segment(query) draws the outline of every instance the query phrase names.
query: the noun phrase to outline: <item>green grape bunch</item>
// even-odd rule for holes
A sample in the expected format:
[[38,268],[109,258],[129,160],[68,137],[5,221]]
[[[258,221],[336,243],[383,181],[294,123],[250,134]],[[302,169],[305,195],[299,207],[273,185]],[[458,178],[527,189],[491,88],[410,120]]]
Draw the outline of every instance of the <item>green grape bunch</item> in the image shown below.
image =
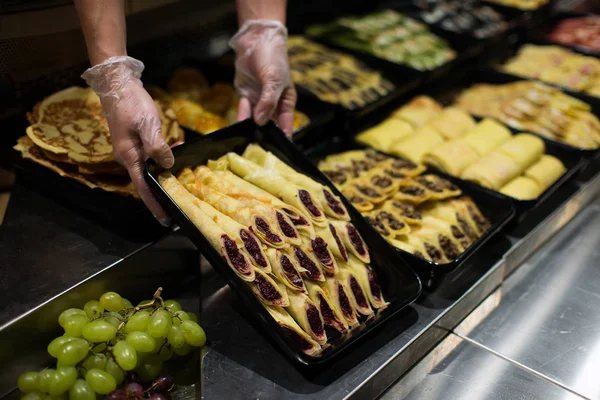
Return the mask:
[[[151,300],[142,301],[136,306],[115,292],[104,293],[98,300],[88,301],[82,309],[72,308],[63,311],[57,321],[65,333],[51,341],[47,348],[48,353],[57,360],[55,368],[47,368],[39,372],[26,372],[20,375],[17,384],[24,400],[66,399],[73,400],[95,400],[99,394],[110,400],[158,399],[174,387],[173,377],[159,376],[163,365],[174,356],[184,356],[195,348],[205,346],[206,336],[195,314],[183,311],[181,305],[175,300],[162,301],[161,294],[163,288],[159,288]],[[144,390],[143,383],[148,385]]]

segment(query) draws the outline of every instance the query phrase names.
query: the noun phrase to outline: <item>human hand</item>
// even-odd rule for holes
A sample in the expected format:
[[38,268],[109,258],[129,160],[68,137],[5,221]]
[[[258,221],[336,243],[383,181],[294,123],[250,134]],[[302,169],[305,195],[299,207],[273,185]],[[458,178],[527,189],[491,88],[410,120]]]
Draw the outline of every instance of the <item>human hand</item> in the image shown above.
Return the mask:
[[141,61],[125,56],[110,58],[99,64],[85,71],[82,77],[100,97],[103,111],[106,116],[111,136],[115,159],[126,168],[139,195],[149,209],[161,224],[167,226],[170,222],[168,217],[150,190],[143,177],[143,171],[145,160],[149,157],[165,168],[170,168],[174,162],[174,157],[170,148],[165,141],[161,133],[161,123],[160,114],[155,103],[144,88],[140,78],[145,65]]
[[272,118],[287,135],[292,135],[293,115],[297,97],[290,75],[287,51],[287,30],[281,22],[268,20],[247,20],[228,44],[236,51],[236,71],[234,83],[240,95],[238,114],[238,120],[243,120],[252,116],[257,124],[264,125]]

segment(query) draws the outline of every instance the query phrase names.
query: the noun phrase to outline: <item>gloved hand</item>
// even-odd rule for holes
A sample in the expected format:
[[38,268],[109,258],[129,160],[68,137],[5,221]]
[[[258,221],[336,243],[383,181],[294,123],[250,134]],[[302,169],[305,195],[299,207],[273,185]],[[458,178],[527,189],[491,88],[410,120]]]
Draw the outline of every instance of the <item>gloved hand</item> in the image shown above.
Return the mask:
[[239,102],[238,121],[253,116],[256,124],[263,125],[272,118],[286,134],[292,135],[293,114],[297,97],[290,75],[287,51],[287,30],[281,22],[268,20],[247,20],[228,44],[236,51],[236,71],[234,83],[241,97]]
[[150,157],[165,168],[170,168],[175,161],[171,150],[161,134],[161,124],[160,115],[156,105],[145,89],[140,79],[144,66],[143,62],[127,56],[110,57],[102,63],[90,68],[83,73],[82,77],[101,99],[103,111],[107,119],[112,141],[114,155],[117,161],[126,168],[139,195],[146,205],[161,224],[168,225],[170,220],[151,192],[142,175],[145,160]]

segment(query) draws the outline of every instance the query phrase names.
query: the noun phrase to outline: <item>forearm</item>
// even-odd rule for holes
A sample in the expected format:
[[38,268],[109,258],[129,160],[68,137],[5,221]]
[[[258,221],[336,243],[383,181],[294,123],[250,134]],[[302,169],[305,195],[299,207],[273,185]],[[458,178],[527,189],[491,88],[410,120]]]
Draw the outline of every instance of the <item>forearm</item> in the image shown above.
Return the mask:
[[77,11],[86,43],[91,64],[96,65],[111,57],[127,55],[126,48],[126,29],[124,5],[124,0],[74,0]]
[[286,0],[236,0],[238,15],[238,19],[240,27],[245,22],[249,20],[263,19],[264,20],[274,20],[279,21],[285,24],[286,14]]

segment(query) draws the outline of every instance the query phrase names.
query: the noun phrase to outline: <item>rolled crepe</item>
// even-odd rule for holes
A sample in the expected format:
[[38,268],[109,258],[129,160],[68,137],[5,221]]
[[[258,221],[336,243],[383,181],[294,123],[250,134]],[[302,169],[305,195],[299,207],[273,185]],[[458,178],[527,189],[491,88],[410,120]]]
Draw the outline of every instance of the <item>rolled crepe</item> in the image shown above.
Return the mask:
[[385,174],[395,179],[402,179],[405,177],[412,177],[417,176],[423,173],[427,169],[424,165],[412,162],[408,159],[398,156],[396,157],[379,163],[375,169],[381,168]]
[[519,176],[509,182],[500,189],[500,192],[511,197],[522,200],[532,200],[537,199],[541,195],[542,191],[538,184],[532,179],[528,177],[524,176]]
[[450,223],[444,220],[440,219],[434,217],[426,214],[423,218],[423,226],[429,227],[441,232],[450,237],[456,241],[460,244],[460,251],[462,252],[471,245],[472,241],[460,227],[458,223]]
[[372,315],[373,311],[370,305],[366,295],[362,288],[357,278],[349,268],[342,268],[339,272],[336,278],[345,288],[350,295],[350,301],[357,312],[363,315],[368,316]]
[[486,219],[472,199],[466,196],[460,198],[451,200],[447,203],[460,213],[467,222],[478,235],[482,235],[491,226],[490,222]]
[[386,239],[395,238],[396,236],[383,222],[382,220],[377,218],[376,215],[372,215],[377,211],[371,211],[373,212],[363,214],[363,218],[383,237]]
[[399,119],[389,118],[377,125],[363,132],[356,136],[356,140],[359,142],[380,150],[389,151],[394,144],[415,133],[412,127],[409,123]]
[[498,147],[497,151],[509,157],[520,167],[522,171],[533,165],[541,156],[545,150],[545,145],[542,139],[529,134],[518,134],[508,141]]
[[527,169],[524,174],[527,177],[535,181],[538,185],[542,193],[561,177],[567,170],[561,161],[555,157],[550,155],[545,154],[541,156],[540,160]]
[[246,159],[234,153],[228,153],[229,163],[231,170],[237,175],[279,198],[285,202],[299,209],[311,218],[312,222],[323,227],[326,223],[326,218],[324,213],[320,206],[313,198],[309,192],[291,183],[281,175],[274,171],[269,171]]
[[354,306],[352,300],[352,294],[348,291],[347,287],[334,277],[328,277],[325,281],[319,284],[322,289],[325,290],[335,305],[340,311],[346,325],[351,328],[355,327],[358,323],[358,318],[357,311]]
[[294,258],[287,251],[270,248],[267,249],[267,253],[273,273],[287,288],[302,293],[306,293],[306,288],[300,273],[301,269]]
[[266,151],[256,144],[249,144],[242,156],[268,170],[272,169],[277,171],[291,182],[309,191],[320,204],[325,213],[332,217],[343,220],[349,220],[350,218],[348,213],[340,199],[332,193],[330,189],[307,176],[296,171],[273,154]]
[[205,201],[221,212],[229,216],[241,224],[250,227],[255,234],[265,243],[277,248],[281,248],[285,246],[286,242],[277,222],[277,217],[274,209],[266,205],[254,204],[248,204],[237,200],[208,187],[197,181],[195,185],[188,185],[188,189],[197,197]]
[[357,279],[368,299],[372,307],[378,309],[385,307],[387,304],[383,296],[379,280],[375,272],[371,267],[363,263],[355,257],[351,256],[348,261],[347,265]]
[[293,206],[282,201],[266,191],[251,183],[246,181],[228,170],[226,171],[216,171],[218,178],[230,183],[234,187],[238,189],[239,193],[234,196],[232,191],[232,197],[242,196],[250,196],[250,197],[284,211],[292,222],[298,231],[310,236],[314,234],[314,228],[308,215],[304,212]]
[[393,195],[393,199],[397,201],[409,203],[414,204],[420,204],[430,199],[430,191],[415,180],[410,178],[406,178],[406,179],[398,183],[398,191]]
[[267,204],[271,207],[275,208],[276,217],[280,230],[285,235],[287,243],[298,245],[301,243],[300,236],[293,223],[285,212],[286,208],[279,204],[275,205],[271,203],[265,203],[253,197],[252,193],[245,191],[241,188],[221,178],[209,168],[205,166],[199,166],[194,169],[194,175],[196,180],[217,191],[237,200],[242,203],[252,206],[256,205],[261,206]]
[[420,244],[422,248],[418,248],[406,242],[400,240],[394,239],[389,239],[388,242],[394,247],[404,251],[422,259],[431,261],[431,259],[426,252],[421,242]]
[[473,221],[469,222],[470,218],[463,217],[455,208],[443,202],[436,202],[429,206],[427,206],[421,209],[422,213],[450,223],[450,224],[459,226],[462,232],[469,238],[471,242],[475,241],[479,236],[478,231],[474,225]]
[[391,117],[399,118],[408,122],[413,126],[418,128],[426,124],[425,123],[434,118],[442,111],[442,106],[429,96],[417,96],[408,103],[393,113]]
[[450,140],[455,139],[465,134],[475,127],[475,121],[467,112],[455,107],[446,107],[439,115],[428,122],[427,125],[435,129],[443,136],[445,140]]
[[492,119],[486,118],[479,123],[461,139],[474,149],[480,157],[487,155],[500,145],[510,140],[512,136],[510,130],[500,123]]
[[447,142],[425,154],[423,162],[428,165],[454,176],[458,176],[469,166],[479,159],[479,155],[466,143],[460,139]]
[[289,298],[285,286],[279,284],[276,277],[265,273],[259,269],[255,270],[256,275],[254,281],[248,282],[254,295],[265,305],[287,307],[289,304]]
[[269,313],[285,333],[290,337],[292,341],[296,343],[304,353],[310,356],[318,356],[322,350],[320,345],[315,341],[305,332],[302,329],[287,312],[283,308],[279,307],[265,306],[265,307]]
[[373,211],[366,215],[373,217],[377,220],[381,222],[391,233],[391,237],[396,237],[408,234],[411,230],[409,225],[404,221],[404,219],[389,211],[380,209]]
[[521,167],[515,163],[512,158],[497,151],[494,151],[465,169],[461,176],[463,179],[471,181],[492,189],[498,190],[509,181],[520,175],[522,171]]
[[409,203],[402,202],[395,200],[388,200],[382,205],[381,209],[389,211],[396,214],[400,216],[410,225],[420,225],[422,218],[422,214],[416,210],[415,206]]
[[349,252],[357,257],[362,261],[366,263],[370,263],[370,255],[366,244],[358,231],[354,225],[348,222],[340,221],[331,221],[331,223],[335,228],[341,239],[344,245]]
[[255,270],[247,256],[240,250],[242,242],[240,238],[231,237],[216,223],[209,216],[204,213],[198,205],[200,200],[186,190],[184,186],[170,173],[164,173],[159,176],[159,182],[164,189],[178,206],[227,263],[240,278],[245,281],[253,281],[255,278]]
[[412,161],[414,163],[422,163],[425,155],[428,152],[444,142],[444,138],[438,131],[433,128],[428,126],[425,126],[418,129],[415,134],[396,144],[390,151],[392,154],[400,156]]
[[314,238],[308,238],[304,236],[302,238],[302,249],[306,252],[313,255],[313,256],[319,263],[323,272],[331,277],[336,274],[338,270],[338,266],[334,257],[328,247],[329,247],[326,241],[322,237],[318,236]]
[[327,336],[324,327],[324,323],[319,310],[315,304],[310,299],[307,295],[288,290],[288,295],[290,303],[286,310],[302,328],[306,332],[316,341],[321,345],[324,345],[327,341]]
[[348,183],[342,186],[342,191],[345,193],[355,194],[364,198],[368,200],[372,204],[376,205],[386,200],[387,196],[386,193],[371,185],[367,180],[363,178],[359,178]]
[[304,249],[300,247],[292,246],[290,252],[296,262],[300,266],[299,270],[303,276],[309,279],[316,281],[325,281],[325,276],[320,266],[319,261],[315,258],[314,254],[307,249]]
[[447,198],[456,197],[462,194],[462,192],[460,188],[451,182],[439,176],[432,174],[428,174],[413,178],[413,179],[429,191],[428,196],[430,200],[442,200]]
[[426,255],[425,259],[429,259],[434,262],[440,264],[444,264],[449,262],[449,261],[440,247],[437,240],[432,240],[424,239],[415,235],[411,235],[407,237],[407,242],[414,247]]
[[315,233],[324,240],[327,244],[329,249],[334,256],[338,259],[342,261],[347,262],[348,258],[348,254],[343,244],[342,240],[337,231],[335,227],[330,223],[327,227],[323,228],[318,228]]
[[191,168],[187,167],[181,170],[177,176],[177,179],[185,186],[189,184],[195,184],[196,180],[193,172]]
[[196,203],[198,207],[218,225],[230,236],[234,238],[240,238],[242,249],[246,254],[255,267],[261,268],[265,273],[271,273],[271,265],[258,238],[249,230],[228,216],[220,212],[209,204],[199,199]]
[[[319,309],[325,325],[333,328],[344,335],[348,329],[348,325],[343,315],[338,303],[334,302],[329,293],[327,292],[320,286],[315,283],[308,281],[306,284],[309,296],[313,302]],[[353,314],[355,310],[351,310]]]
[[[396,174],[396,176],[391,176],[387,174],[384,170],[380,168],[376,168],[366,173],[366,174],[363,178],[359,178],[359,181],[363,182],[368,185],[373,187],[385,194],[391,193],[397,190],[397,182],[401,179],[399,174]],[[395,171],[391,169],[392,173]]]
[[366,197],[362,196],[353,189],[349,187],[342,187],[341,190],[342,194],[346,197],[359,212],[366,212],[371,210],[374,208],[374,204],[367,199]]
[[457,258],[464,250],[460,244],[460,243],[450,236],[433,228],[423,226],[413,230],[412,234],[413,234],[427,243],[435,245],[440,248],[447,259],[451,261]]

